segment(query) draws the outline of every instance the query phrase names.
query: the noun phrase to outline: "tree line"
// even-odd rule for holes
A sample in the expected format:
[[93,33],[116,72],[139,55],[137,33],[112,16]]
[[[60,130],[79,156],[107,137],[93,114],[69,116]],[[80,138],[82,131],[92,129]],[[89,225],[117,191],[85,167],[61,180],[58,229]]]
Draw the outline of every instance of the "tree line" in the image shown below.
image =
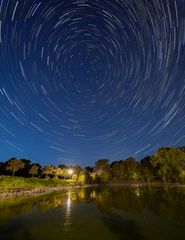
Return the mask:
[[82,184],[91,183],[98,183],[110,181],[133,181],[152,182],[156,181],[169,182],[185,182],[185,147],[177,148],[168,147],[164,147],[159,149],[156,153],[141,160],[142,161],[137,161],[132,157],[128,157],[127,159],[111,162],[107,159],[100,159],[96,161],[94,167],[87,167],[83,168],[79,166],[67,166],[61,163],[59,166],[47,165],[43,167],[38,163],[32,163],[31,160],[23,159],[12,158],[5,162],[0,162],[0,175],[12,175],[21,176],[26,178],[31,177],[48,178],[71,179]]

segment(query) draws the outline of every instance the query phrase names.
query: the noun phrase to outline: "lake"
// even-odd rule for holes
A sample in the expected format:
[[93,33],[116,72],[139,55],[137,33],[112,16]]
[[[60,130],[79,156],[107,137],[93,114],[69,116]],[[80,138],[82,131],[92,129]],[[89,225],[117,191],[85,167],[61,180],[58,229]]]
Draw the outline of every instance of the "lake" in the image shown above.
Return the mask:
[[94,187],[65,190],[41,196],[23,197],[12,199],[0,199],[0,239],[5,240],[92,240],[173,240],[178,240],[185,239],[185,189],[176,187],[156,188],[157,187],[132,188],[117,186],[110,187]]

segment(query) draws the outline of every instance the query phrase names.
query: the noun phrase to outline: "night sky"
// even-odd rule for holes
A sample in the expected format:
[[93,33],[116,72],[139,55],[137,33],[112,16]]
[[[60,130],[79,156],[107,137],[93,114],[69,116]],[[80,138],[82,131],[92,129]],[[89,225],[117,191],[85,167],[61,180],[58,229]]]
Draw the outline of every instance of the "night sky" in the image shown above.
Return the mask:
[[185,146],[185,0],[49,0],[0,0],[0,160],[4,161],[14,156],[18,158],[26,158],[41,164],[78,164],[82,166],[93,165],[95,161],[101,158],[108,158],[112,161],[123,159],[131,155],[138,160],[153,153],[162,146]]

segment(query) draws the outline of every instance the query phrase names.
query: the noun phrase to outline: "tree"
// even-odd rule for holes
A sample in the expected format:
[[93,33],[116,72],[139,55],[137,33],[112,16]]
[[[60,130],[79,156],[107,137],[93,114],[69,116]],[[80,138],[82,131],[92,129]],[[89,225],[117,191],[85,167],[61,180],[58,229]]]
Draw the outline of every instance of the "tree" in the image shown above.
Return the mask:
[[82,169],[80,166],[77,165],[75,166],[69,166],[70,169],[73,169],[74,173],[76,173],[78,176]]
[[62,164],[58,165],[59,169],[60,167],[61,169],[62,170],[66,168],[66,165]]
[[7,174],[6,165],[6,163],[2,162],[0,162],[0,175],[4,175]]
[[79,183],[83,185],[87,184],[86,183],[86,175],[85,174],[81,174],[80,176],[79,174],[78,181]]
[[54,174],[53,173],[53,168],[54,170],[53,166],[49,165],[47,165],[43,168],[42,172],[43,176],[44,174],[47,179],[49,176],[50,175]]
[[103,182],[107,181],[109,179],[110,175],[110,167],[109,160],[107,159],[101,159],[96,162],[95,163],[95,173],[100,177]]
[[11,173],[12,171],[12,176],[16,175],[15,174],[15,171],[16,173],[19,169],[23,169],[25,165],[26,164],[22,162],[22,161],[15,158],[11,158],[13,159],[10,159],[7,163],[6,169],[10,171]]
[[141,179],[145,181],[150,182],[152,179],[153,181],[154,175],[154,170],[151,164],[150,159],[151,159],[149,156],[141,160],[140,165],[139,164],[140,169]]
[[85,170],[90,173],[94,172],[93,171],[93,167],[88,166],[84,168],[86,169]]
[[31,167],[29,171],[29,174],[33,177],[36,175],[38,175],[39,167],[40,166],[33,164],[35,165],[31,165]]
[[66,178],[70,177],[69,176],[68,172],[69,168],[69,167],[63,164],[60,164],[58,167],[62,170],[61,175],[61,177]]
[[182,151],[185,152],[185,146],[178,148]]
[[61,174],[60,175],[61,177],[66,179],[67,178],[71,177],[69,174],[69,167],[66,166],[61,168],[59,167],[61,170]]
[[185,152],[184,152],[177,148],[171,148],[165,147],[167,148],[162,148],[157,151],[151,158],[151,165],[157,170],[157,174],[161,179],[164,182],[171,180],[172,181],[179,181],[184,176],[183,172],[185,171]]
[[122,160],[118,161],[116,161],[112,162],[111,166],[112,174],[113,179],[118,180],[125,180],[126,178],[125,166],[125,162]]
[[81,170],[79,174],[78,181],[80,184],[85,185],[86,183],[90,183],[90,181],[91,181],[89,172],[87,172],[87,171],[85,168]]
[[125,167],[126,179],[129,180],[136,180],[140,177],[139,176],[138,166],[134,158],[132,157],[130,157],[126,159],[124,163]]
[[62,171],[63,172],[61,168],[57,167],[59,168],[53,168],[52,174],[55,176],[53,177],[58,179],[58,177],[62,175]]
[[75,172],[72,176],[72,180],[76,182],[78,180],[78,176]]
[[17,176],[28,177],[29,177],[29,171],[31,167],[31,160],[25,159],[20,159],[25,165],[24,164],[24,168],[18,171]]

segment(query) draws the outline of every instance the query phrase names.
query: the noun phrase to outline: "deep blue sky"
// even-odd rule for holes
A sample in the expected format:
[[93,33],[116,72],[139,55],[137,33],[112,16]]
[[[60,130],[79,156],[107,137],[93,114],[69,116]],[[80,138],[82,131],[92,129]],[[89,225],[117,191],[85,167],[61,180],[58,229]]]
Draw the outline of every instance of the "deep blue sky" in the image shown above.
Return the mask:
[[111,160],[121,160],[131,155],[139,159],[155,152],[160,146],[181,146],[185,144],[185,0],[99,0],[95,1],[91,0],[51,0],[0,0],[0,160],[4,161],[13,156],[20,158],[27,158],[44,165],[50,163],[56,165],[63,163],[68,164],[93,165],[97,159],[106,157]]

